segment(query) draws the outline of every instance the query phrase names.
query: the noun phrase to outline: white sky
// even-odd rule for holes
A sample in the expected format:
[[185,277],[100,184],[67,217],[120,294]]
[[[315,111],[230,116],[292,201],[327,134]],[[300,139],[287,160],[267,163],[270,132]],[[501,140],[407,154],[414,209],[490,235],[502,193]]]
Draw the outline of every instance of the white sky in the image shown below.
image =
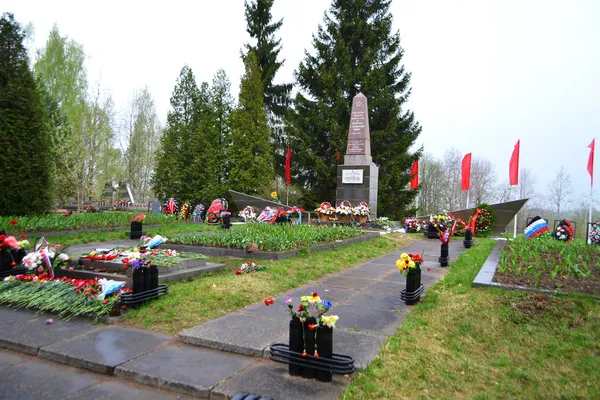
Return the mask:
[[[405,50],[404,65],[412,74],[412,96],[408,105],[424,128],[419,140],[427,151],[440,156],[447,147],[454,146],[463,152],[490,159],[495,165],[499,181],[508,179],[508,163],[514,144],[521,138],[521,168],[531,168],[538,180],[537,189],[541,194],[562,164],[572,176],[575,198],[589,194],[589,177],[586,168],[589,151],[587,146],[595,136],[600,141],[600,24],[600,0],[442,0],[418,1],[394,0],[391,10]],[[62,35],[67,35],[82,44],[88,57],[88,76],[91,85],[99,81],[111,91],[117,110],[123,107],[135,89],[147,85],[155,99],[160,119],[165,121],[171,93],[180,70],[185,63],[191,65],[198,83],[211,80],[218,69],[223,67],[232,82],[232,92],[237,96],[240,76],[244,73],[239,51],[249,39],[245,29],[243,0],[211,1],[201,0],[160,2],[160,6],[148,1],[63,1],[3,0],[0,12],[10,11],[23,26],[30,21],[35,27],[35,48],[43,47],[51,27],[56,21]],[[306,49],[312,50],[312,36],[330,4],[330,0],[276,0],[273,11],[275,19],[285,18],[279,33],[283,47],[281,55],[286,61],[276,80],[289,83]],[[600,164],[600,144],[596,160]]]

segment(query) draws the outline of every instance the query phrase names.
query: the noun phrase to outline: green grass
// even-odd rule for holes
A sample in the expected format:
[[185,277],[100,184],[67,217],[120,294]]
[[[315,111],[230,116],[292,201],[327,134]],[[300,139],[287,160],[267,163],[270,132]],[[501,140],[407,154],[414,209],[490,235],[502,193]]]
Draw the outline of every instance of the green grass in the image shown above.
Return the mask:
[[[415,240],[405,235],[388,235],[368,241],[330,250],[317,252],[277,261],[258,261],[260,265],[269,266],[265,271],[235,276],[234,272],[247,260],[219,258],[208,258],[208,261],[226,261],[227,270],[219,273],[204,275],[191,281],[169,283],[169,294],[128,313],[125,318],[126,323],[143,328],[175,334],[185,329],[236,310],[240,308],[260,301],[266,297],[276,295],[319,278],[324,275],[338,271],[398,249],[399,245],[407,244]],[[390,270],[394,269],[396,265],[390,265]]]
[[585,297],[569,296],[561,297],[485,288],[472,288],[470,284],[496,242],[479,238],[479,244],[459,257],[443,280],[428,290],[427,295],[409,314],[394,336],[385,342],[378,356],[367,368],[356,375],[343,395],[343,399],[404,399],[425,398],[429,399],[562,398],[600,398],[600,307],[597,300]]
[[[54,235],[45,237],[51,245],[59,244],[64,248],[74,245],[96,242],[101,242],[117,240],[123,240],[128,239],[125,228],[116,228],[115,230],[98,232]],[[189,233],[212,231],[219,229],[219,226],[205,224],[185,223],[187,224],[178,223],[174,223],[153,228],[145,228],[148,236],[152,236],[159,234],[168,238],[174,235]],[[30,234],[27,238],[32,246],[39,237],[37,234]],[[235,224],[231,229],[238,229]]]

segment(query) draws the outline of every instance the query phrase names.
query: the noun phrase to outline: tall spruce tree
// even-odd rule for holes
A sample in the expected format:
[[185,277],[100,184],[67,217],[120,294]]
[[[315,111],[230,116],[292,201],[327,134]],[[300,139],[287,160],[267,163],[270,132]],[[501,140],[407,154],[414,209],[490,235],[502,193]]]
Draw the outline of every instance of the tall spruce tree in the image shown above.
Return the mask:
[[343,157],[336,157],[336,149],[342,156],[346,150],[352,98],[361,91],[368,98],[371,139],[371,151],[374,163],[379,165],[378,213],[391,217],[400,217],[415,195],[415,191],[407,190],[410,179],[410,167],[421,151],[414,153],[408,151],[422,130],[412,112],[402,109],[410,93],[410,74],[406,72],[401,62],[403,51],[400,45],[399,32],[392,33],[392,16],[389,11],[391,0],[334,0],[317,33],[313,38],[314,53],[307,52],[295,75],[301,90],[295,98],[295,112],[292,116],[295,154],[295,180],[302,183],[308,190],[305,197],[307,203],[335,200],[337,165],[343,163]]
[[246,54],[252,51],[256,56],[260,72],[264,95],[264,100],[271,129],[271,139],[276,151],[276,170],[283,174],[284,150],[286,145],[282,130],[274,128],[283,122],[288,111],[290,102],[289,97],[293,84],[273,84],[277,72],[286,60],[278,61],[278,56],[281,49],[281,40],[275,38],[275,33],[282,25],[283,19],[273,23],[271,11],[274,0],[253,0],[249,3],[245,1],[245,15],[247,23],[247,31],[252,39],[257,41],[255,45],[245,44]]
[[0,215],[21,215],[48,211],[51,206],[51,160],[49,122],[45,108],[45,99],[35,80],[32,72],[29,68],[29,62],[26,49],[23,44],[24,36],[21,26],[14,19],[14,14],[6,13],[0,17],[0,150],[0,164],[2,168],[0,175]]
[[270,185],[274,177],[273,156],[273,148],[269,139],[270,134],[267,119],[266,109],[264,104],[260,73],[254,52],[250,52],[244,59],[245,73],[241,81],[238,107],[234,113],[233,118],[234,127],[231,147],[229,153],[229,163],[230,167],[229,184],[231,189],[249,194],[259,194],[266,186]]

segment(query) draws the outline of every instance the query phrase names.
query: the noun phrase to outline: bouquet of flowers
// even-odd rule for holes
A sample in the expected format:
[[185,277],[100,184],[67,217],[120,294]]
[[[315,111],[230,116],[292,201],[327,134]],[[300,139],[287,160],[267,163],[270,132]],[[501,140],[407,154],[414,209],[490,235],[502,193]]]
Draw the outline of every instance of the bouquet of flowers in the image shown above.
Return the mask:
[[202,214],[204,210],[204,205],[201,203],[195,207],[193,212],[192,213],[192,221],[200,223],[202,222]]
[[353,208],[352,211],[353,215],[358,216],[369,216],[371,211],[369,205],[365,202],[361,202],[358,206]]
[[558,226],[552,235],[557,240],[566,242],[567,243],[572,241],[574,237],[574,232],[572,224],[569,220],[563,220],[559,222]]
[[256,211],[252,206],[246,206],[243,210],[239,212],[239,216],[243,218],[246,222],[250,221],[254,221],[257,218]]
[[450,214],[444,215],[436,215],[434,221],[430,220],[430,224],[432,224],[437,229],[439,237],[442,243],[449,243],[450,239],[461,226],[465,224],[460,221],[456,219]]
[[273,191],[271,194],[271,196],[273,200],[274,201],[280,204],[281,204],[281,201],[279,200],[277,192]]
[[262,212],[258,217],[258,219],[257,219],[259,223],[270,223],[276,218],[277,214],[277,212],[272,210],[270,207],[265,207],[265,208]]
[[353,210],[350,202],[345,200],[340,203],[336,209],[336,214],[340,215],[341,216],[351,216],[353,212]]
[[410,219],[412,220],[408,220],[408,225],[407,225],[409,234],[410,233],[416,233],[420,231],[421,229],[421,223],[418,221],[414,219]]
[[242,264],[240,269],[235,271],[235,275],[239,275],[245,273],[250,273],[263,270],[267,268],[266,266],[262,266],[252,261],[249,261],[249,262]]
[[443,214],[439,214],[434,216],[435,215],[430,216],[430,225],[433,225],[438,231],[442,231],[446,230],[446,228],[448,220],[448,216]]
[[399,269],[402,274],[407,275],[410,271],[419,269],[423,261],[424,261],[421,255],[417,254],[413,254],[401,253],[400,258],[396,261],[396,265]]
[[320,205],[315,211],[320,215],[325,215],[330,216],[335,215],[336,211],[329,202],[324,202],[320,204]]
[[140,222],[140,223],[144,221],[146,217],[145,214],[138,214],[138,216],[137,214],[133,220],[135,222]]
[[589,235],[591,242],[600,245],[600,220],[596,222],[591,224],[591,229],[590,227]]
[[22,260],[22,264],[31,271],[35,270],[40,273],[47,272],[50,277],[54,277],[53,270],[67,264],[70,260],[69,256],[61,251],[61,246],[58,244],[51,246],[42,236],[39,240],[35,247],[35,251],[26,255]]

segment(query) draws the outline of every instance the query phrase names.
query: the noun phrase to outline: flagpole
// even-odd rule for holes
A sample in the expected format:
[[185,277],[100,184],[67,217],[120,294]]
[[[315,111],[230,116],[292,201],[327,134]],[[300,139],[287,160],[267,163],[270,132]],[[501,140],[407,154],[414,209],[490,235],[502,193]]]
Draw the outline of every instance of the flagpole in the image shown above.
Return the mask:
[[[518,218],[518,213],[515,213],[514,222],[514,238],[516,239],[517,234]],[[517,193],[517,199],[515,200],[518,200],[518,190]]]
[[289,206],[289,184],[286,183],[286,206],[290,207]]
[[468,189],[467,193],[466,208],[467,209],[469,209],[469,198],[470,192]]
[[[593,214],[592,216],[593,208],[593,186],[591,186],[590,191],[590,195],[589,214],[589,223],[590,223],[594,222],[592,220]],[[588,234],[587,243],[590,244],[591,244],[591,240]]]

